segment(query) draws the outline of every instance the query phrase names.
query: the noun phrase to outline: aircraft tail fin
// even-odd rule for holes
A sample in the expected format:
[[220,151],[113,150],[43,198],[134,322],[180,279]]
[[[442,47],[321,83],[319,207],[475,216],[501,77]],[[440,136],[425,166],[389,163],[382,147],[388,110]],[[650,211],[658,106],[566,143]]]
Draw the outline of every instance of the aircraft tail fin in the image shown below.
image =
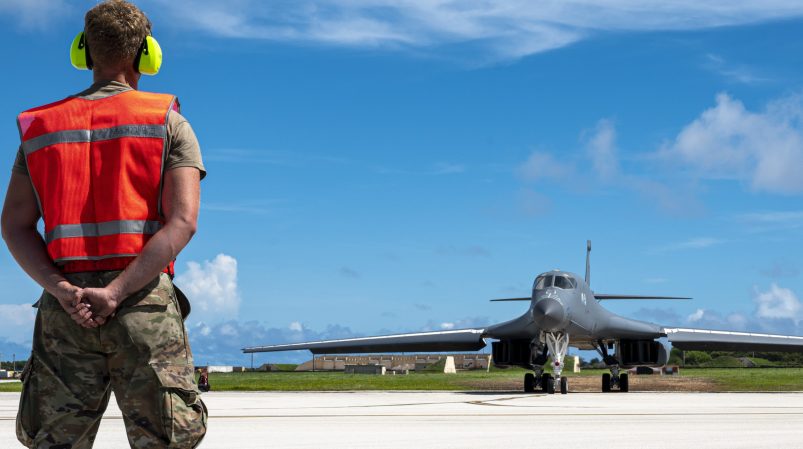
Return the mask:
[[587,240],[587,245],[586,264],[585,279],[586,285],[590,286],[590,260],[591,244],[591,240]]

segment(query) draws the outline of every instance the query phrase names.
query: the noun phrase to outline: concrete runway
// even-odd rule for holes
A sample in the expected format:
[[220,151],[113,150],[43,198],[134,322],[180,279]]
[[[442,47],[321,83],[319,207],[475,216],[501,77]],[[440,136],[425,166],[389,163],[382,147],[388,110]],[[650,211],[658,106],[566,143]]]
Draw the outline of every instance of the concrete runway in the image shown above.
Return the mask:
[[[704,448],[803,448],[803,393],[581,393],[551,396],[510,393],[395,392],[295,393],[261,392],[212,392],[202,396],[210,409],[209,429],[202,448],[450,448],[528,447],[593,448],[643,448],[647,447]],[[95,447],[103,449],[127,448],[121,415],[113,400],[102,423]],[[22,447],[15,440],[14,421],[19,395],[15,393],[0,393],[0,448]]]

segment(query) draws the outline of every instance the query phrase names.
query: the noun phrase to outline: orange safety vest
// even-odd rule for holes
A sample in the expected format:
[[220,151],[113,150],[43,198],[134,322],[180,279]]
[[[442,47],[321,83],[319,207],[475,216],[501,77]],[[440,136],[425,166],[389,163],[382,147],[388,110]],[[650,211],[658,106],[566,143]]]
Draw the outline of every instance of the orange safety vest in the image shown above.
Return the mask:
[[[172,110],[178,111],[178,102],[173,95],[149,93],[132,90],[95,100],[73,97],[23,112],[17,119],[28,169],[44,223],[45,239],[50,257],[65,272],[123,270],[142,250],[146,242],[164,225],[161,204],[164,164],[167,153],[167,117]],[[164,270],[172,275],[173,262]]]

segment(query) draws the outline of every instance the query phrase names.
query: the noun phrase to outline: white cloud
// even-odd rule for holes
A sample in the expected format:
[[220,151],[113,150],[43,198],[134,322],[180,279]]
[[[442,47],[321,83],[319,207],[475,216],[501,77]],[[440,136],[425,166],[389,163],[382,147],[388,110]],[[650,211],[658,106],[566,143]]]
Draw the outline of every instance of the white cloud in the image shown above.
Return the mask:
[[767,211],[763,212],[758,212],[743,214],[735,218],[748,225],[751,230],[757,232],[768,232],[793,229],[803,227],[803,211]]
[[[435,52],[442,47],[469,44],[478,48],[471,55],[475,64],[517,58],[563,47],[605,32],[691,30],[758,23],[776,19],[786,19],[803,15],[803,4],[794,0],[765,0],[761,2],[746,0],[717,0],[701,2],[654,0],[575,0],[570,2],[550,0],[535,3],[530,0],[282,0],[268,2],[257,0],[139,0],[138,5],[157,22],[219,37],[319,44],[335,46],[422,50]],[[22,28],[43,29],[55,19],[69,14],[74,8],[65,0],[0,0],[0,15],[11,15]],[[756,77],[740,67],[732,67],[711,59],[713,68],[740,82],[751,81]]]
[[594,171],[597,176],[604,180],[612,180],[620,174],[618,154],[616,146],[616,132],[615,127],[612,121],[608,119],[602,119],[597,124],[595,128],[588,138],[587,147]]
[[678,243],[675,247],[677,249],[695,249],[706,248],[722,243],[722,240],[714,238],[708,237],[698,237],[682,242]]
[[154,9],[166,14],[171,23],[224,37],[319,43],[342,46],[409,48],[419,49],[466,43],[479,44],[494,59],[510,59],[562,47],[604,31],[686,30],[753,23],[803,14],[803,4],[792,0],[734,1],[719,0],[703,2],[652,0],[578,0],[570,2],[554,0],[535,3],[527,0],[467,0],[458,2],[450,0],[285,0],[269,2],[253,0],[233,0],[224,4],[214,0],[151,0],[143,3],[154,5]]
[[[789,332],[789,328],[779,329],[772,325],[774,324],[764,320],[756,319],[755,313],[751,318],[739,312],[732,312],[724,316],[717,311],[709,310],[698,308],[696,311],[688,315],[685,321],[689,324],[699,328],[742,331],[747,330],[784,333]],[[673,323],[660,323],[663,324],[675,324]]]
[[222,336],[227,337],[238,337],[239,333],[238,334],[238,329],[233,325],[229,323],[225,324],[219,328],[219,332]]
[[431,320],[427,322],[427,324],[417,330],[423,332],[432,331],[448,330],[457,329],[480,328],[487,327],[491,322],[489,318],[484,316],[479,316],[477,317],[466,317],[460,320],[446,321],[439,321]]
[[724,93],[717,96],[715,106],[706,110],[696,119],[685,127],[673,141],[662,150],[663,155],[677,160],[693,169],[697,175],[705,178],[734,179],[747,182],[753,190],[774,193],[790,194],[803,193],[803,178],[798,172],[803,163],[803,97],[791,96],[771,103],[762,111],[754,112],[749,110],[739,101]]
[[724,243],[724,240],[710,237],[696,237],[683,241],[669,244],[655,249],[654,252],[661,253],[708,248],[717,245]]
[[0,307],[0,317],[2,317],[2,325],[0,325],[0,340],[6,340],[10,342],[20,344],[31,341],[32,332],[36,313],[36,309],[29,304],[2,304]]
[[738,313],[732,313],[727,316],[727,321],[730,327],[736,330],[744,330],[748,326],[749,322],[748,318],[742,314]]
[[687,321],[691,323],[698,322],[704,318],[705,314],[705,310],[703,309],[698,309],[693,313],[691,314],[687,317]]
[[759,318],[776,319],[790,319],[794,321],[796,325],[803,319],[803,305],[794,293],[790,289],[779,287],[777,284],[773,283],[768,291],[763,292],[757,291],[754,298],[757,307],[756,314]]
[[[694,214],[701,208],[688,184],[674,182],[671,187],[649,176],[629,173],[623,169],[620,160],[615,123],[610,118],[603,118],[592,128],[581,133],[581,140],[584,145],[584,151],[576,152],[564,151],[559,159],[549,153],[538,151],[531,153],[527,160],[516,168],[516,174],[521,180],[534,183],[547,181],[585,194],[603,189],[615,188],[633,192],[644,198],[651,206],[655,206],[669,214],[686,216]],[[549,203],[549,199],[531,190],[522,190],[519,194],[520,207],[525,214],[531,215],[543,214]]]
[[737,65],[730,63],[720,56],[715,54],[707,54],[704,67],[720,75],[729,81],[742,84],[755,84],[770,81],[770,79],[757,74],[755,69],[749,67],[744,65]]
[[522,180],[531,182],[543,180],[549,180],[566,182],[568,178],[573,177],[575,168],[573,162],[565,159],[559,160],[555,158],[552,154],[546,152],[536,151],[531,153],[527,160],[518,167],[516,171],[518,175]]
[[303,327],[301,323],[298,321],[294,321],[289,326],[290,331],[301,332],[303,331]]
[[50,24],[52,20],[65,14],[68,10],[68,6],[64,0],[0,0],[0,16],[9,14],[15,18],[15,23],[21,27],[27,29],[35,29],[39,30],[43,29]]
[[237,271],[237,262],[235,258],[224,254],[219,254],[211,261],[206,260],[201,264],[191,261],[187,263],[187,270],[176,277],[176,284],[187,294],[192,306],[190,320],[209,323],[237,318],[241,299],[238,288]]

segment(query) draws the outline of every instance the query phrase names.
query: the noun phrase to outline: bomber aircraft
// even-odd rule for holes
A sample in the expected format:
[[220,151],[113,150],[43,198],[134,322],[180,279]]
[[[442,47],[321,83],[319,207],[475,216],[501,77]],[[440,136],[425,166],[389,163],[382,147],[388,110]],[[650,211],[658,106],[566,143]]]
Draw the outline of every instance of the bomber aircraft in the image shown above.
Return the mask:
[[[586,350],[596,350],[611,372],[602,375],[601,390],[606,393],[616,389],[624,393],[629,390],[628,375],[620,370],[640,366],[664,366],[668,358],[666,347],[658,340],[665,338],[675,347],[685,350],[770,351],[803,352],[803,337],[713,330],[666,327],[617,315],[602,307],[599,302],[607,300],[691,299],[678,297],[607,294],[596,293],[590,289],[590,262],[591,242],[587,241],[585,280],[570,272],[554,270],[536,276],[531,297],[498,299],[491,301],[530,301],[530,306],[526,313],[512,320],[482,328],[439,331],[309,342],[243,348],[244,353],[309,350],[314,354],[339,354],[397,352],[436,352],[480,350],[486,346],[485,338],[492,340],[492,359],[496,366],[518,366],[535,371],[524,375],[524,392],[533,392],[537,389],[553,395],[558,388],[561,394],[568,393],[568,378],[561,375],[569,346]],[[544,372],[544,368],[551,357],[552,374]]]

